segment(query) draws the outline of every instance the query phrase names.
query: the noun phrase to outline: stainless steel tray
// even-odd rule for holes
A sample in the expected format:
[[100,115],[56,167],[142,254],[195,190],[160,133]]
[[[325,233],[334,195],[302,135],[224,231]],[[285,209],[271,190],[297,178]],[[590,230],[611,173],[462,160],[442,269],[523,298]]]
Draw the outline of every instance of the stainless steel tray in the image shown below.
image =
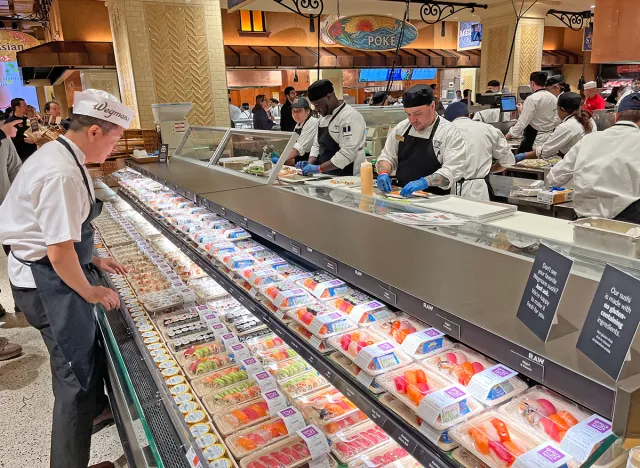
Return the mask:
[[591,217],[582,219],[572,222],[574,228],[573,232],[574,242],[578,245],[587,247],[613,254],[636,258],[640,258],[640,235],[632,235],[627,233],[632,229],[640,227],[635,224],[612,220],[604,218]]

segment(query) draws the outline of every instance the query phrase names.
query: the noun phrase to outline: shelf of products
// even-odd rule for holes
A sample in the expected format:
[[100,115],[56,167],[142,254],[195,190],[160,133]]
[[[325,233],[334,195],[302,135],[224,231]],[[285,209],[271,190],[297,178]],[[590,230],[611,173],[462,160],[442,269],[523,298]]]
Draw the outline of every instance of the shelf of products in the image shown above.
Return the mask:
[[[549,418],[538,427],[524,427],[521,413],[504,417],[515,438],[512,444],[501,432],[496,441],[481,418],[527,395],[525,382],[513,377],[493,387],[482,399],[473,388],[473,376],[494,368],[495,362],[456,343],[434,328],[374,298],[280,248],[269,239],[252,238],[248,223],[235,225],[181,194],[134,174],[120,175],[124,198],[108,210],[113,219],[96,222],[108,252],[133,267],[127,278],[112,278],[124,299],[131,326],[138,329],[150,356],[149,363],[175,396],[176,412],[199,429],[201,455],[212,462],[229,456],[229,463],[248,468],[267,466],[297,466],[306,459],[299,441],[285,429],[270,404],[268,393],[276,389],[289,403],[331,440],[329,446],[337,461],[352,466],[389,466],[400,458],[398,466],[457,466],[447,452],[462,444],[468,450],[460,457],[486,456],[485,438],[492,456],[509,466],[533,443],[523,444],[521,438],[555,445],[586,409],[552,411],[537,399],[530,405],[535,413]],[[619,440],[607,452],[613,467],[625,461]],[[207,432],[200,433],[204,421],[213,420]],[[459,432],[464,423],[478,429]],[[418,462],[403,459],[411,454]],[[214,440],[225,443],[206,445]]]

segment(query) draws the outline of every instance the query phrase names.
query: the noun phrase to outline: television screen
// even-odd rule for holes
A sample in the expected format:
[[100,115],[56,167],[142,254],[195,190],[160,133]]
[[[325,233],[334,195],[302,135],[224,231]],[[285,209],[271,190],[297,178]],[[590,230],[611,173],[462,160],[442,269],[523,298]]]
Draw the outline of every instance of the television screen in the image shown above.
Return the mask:
[[413,70],[412,77],[413,80],[431,80],[436,79],[437,69],[433,68],[418,68]]

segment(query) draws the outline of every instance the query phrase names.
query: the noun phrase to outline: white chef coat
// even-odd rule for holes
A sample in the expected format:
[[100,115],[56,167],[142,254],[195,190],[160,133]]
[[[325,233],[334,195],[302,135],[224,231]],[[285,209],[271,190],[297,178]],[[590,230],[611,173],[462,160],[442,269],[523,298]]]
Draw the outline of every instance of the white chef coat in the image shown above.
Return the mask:
[[[436,156],[442,167],[434,172],[446,178],[450,183],[446,186],[440,187],[446,190],[455,187],[455,182],[463,177],[465,165],[465,142],[459,131],[453,124],[439,115],[434,123],[421,132],[412,127],[408,134],[410,136],[427,139],[431,136],[434,124],[439,120],[439,124],[433,137],[433,145]],[[409,119],[405,119],[388,132],[387,138],[384,149],[376,161],[387,161],[391,166],[391,176],[395,175],[398,165],[398,154],[399,142],[398,138],[404,135],[410,124]],[[416,180],[423,175],[417,174],[415,178]]]
[[564,159],[553,167],[546,180],[548,185],[561,187],[573,180],[574,192],[574,205],[576,213],[582,217],[597,217],[614,218],[630,205],[640,198],[640,166],[637,161],[640,153],[640,129],[634,122],[622,121],[604,131],[586,135],[565,155]]
[[[344,103],[337,107],[332,114],[321,117],[318,121],[318,132],[321,127],[328,127],[333,115],[337,113],[328,130],[330,135],[339,146],[340,150],[331,158],[331,162],[338,168],[342,169],[352,163],[354,163],[354,175],[359,175],[361,163],[365,160],[365,153],[364,149],[366,142],[366,124],[364,119],[358,111],[350,105]],[[317,134],[310,152],[310,157],[318,157],[320,150]]]
[[[488,123],[496,123],[500,121],[500,108],[492,108],[490,109],[485,109],[474,113],[473,120]],[[512,120],[511,116],[511,112],[503,112],[502,122],[508,122]]]
[[318,120],[316,117],[310,116],[306,122],[302,124],[296,124],[295,130],[302,128],[301,132],[293,148],[297,150],[301,157],[310,152],[316,138],[318,127]]
[[466,161],[463,174],[465,181],[462,185],[460,195],[465,197],[489,201],[489,194],[487,186],[483,178],[489,174],[494,158],[504,167],[513,166],[515,162],[515,158],[505,137],[497,128],[485,123],[474,121],[466,117],[456,118],[452,123],[460,132],[465,142],[466,152]]
[[[559,152],[566,155],[574,145],[582,139],[585,134],[584,128],[574,116],[568,116],[558,125],[548,140],[535,149],[537,158],[546,159],[558,156]],[[595,121],[590,118],[591,129],[590,133],[597,132],[597,127]]]
[[242,112],[240,108],[231,103],[229,104],[230,116],[230,120],[234,121],[239,119],[242,118]]
[[524,102],[522,112],[516,124],[509,130],[509,134],[515,138],[519,138],[523,137],[525,128],[529,125],[539,131],[532,147],[536,148],[545,142],[551,135],[556,126],[560,123],[557,114],[557,99],[553,94],[548,91],[543,89],[533,93]]
[[[13,253],[22,260],[35,261],[47,256],[47,245],[60,243],[71,240],[78,243],[81,239],[81,226],[90,213],[91,206],[81,173],[68,150],[59,142],[49,142],[36,151],[23,165],[0,208],[0,243],[11,246],[12,252],[8,260],[9,279],[14,286],[29,288],[35,288],[35,283],[30,268],[20,263],[13,257]],[[73,142],[65,138],[73,150],[79,163],[84,166],[85,155]],[[94,200],[95,196],[89,172],[83,166]]]
[[281,114],[280,111],[281,106],[279,105],[275,106],[270,108],[271,115],[275,118],[280,117]]

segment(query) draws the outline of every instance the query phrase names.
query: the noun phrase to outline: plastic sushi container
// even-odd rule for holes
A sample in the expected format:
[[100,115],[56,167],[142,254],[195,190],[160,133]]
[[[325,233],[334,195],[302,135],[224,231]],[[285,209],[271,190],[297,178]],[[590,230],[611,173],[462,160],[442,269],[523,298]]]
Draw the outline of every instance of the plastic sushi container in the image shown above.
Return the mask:
[[219,255],[220,254],[214,255],[216,259],[230,270],[234,272],[239,272],[248,268],[254,266],[258,264],[258,259],[242,252],[240,253],[229,254]]
[[329,344],[346,356],[365,372],[372,376],[376,376],[406,365],[411,362],[411,358],[401,350],[399,346],[368,329],[357,329],[357,330],[334,336],[328,339]]
[[323,353],[331,352],[333,349],[327,345],[326,340],[321,339],[314,335],[303,326],[298,323],[292,322],[288,324],[288,327],[315,349]]
[[227,387],[240,384],[249,379],[248,373],[240,365],[234,365],[209,374],[201,378],[195,379],[191,382],[193,388],[197,394],[201,397]]
[[[329,355],[329,358],[339,366],[345,370],[346,370],[355,380],[362,370],[347,357],[339,351],[336,351]],[[386,389],[382,388],[374,379],[368,387],[368,390],[375,394],[383,393]]]
[[372,422],[367,422],[348,430],[339,432],[330,438],[330,445],[331,451],[340,463],[345,464],[364,453],[368,452],[390,443],[391,439],[382,429]]
[[[294,435],[282,441],[264,448],[264,449],[245,457],[240,460],[240,468],[269,468],[273,467],[282,468],[290,468],[305,467],[311,459],[311,454],[308,448],[302,439],[298,436]],[[327,456],[330,468],[337,468],[337,462],[331,456]]]
[[329,304],[336,309],[348,315],[351,321],[362,326],[368,326],[382,320],[389,320],[395,317],[395,314],[383,303],[375,299],[360,291],[355,291],[345,296],[329,301]]
[[328,436],[330,436],[355,425],[369,420],[369,418],[341,393],[335,387],[330,387],[320,391],[300,396],[293,401],[294,406],[300,411],[307,420],[315,424]]
[[[286,275],[283,273],[290,269],[291,265],[284,259],[276,255],[262,259],[262,265],[273,269],[287,278],[291,280],[297,279]],[[304,275],[311,275],[305,272]]]
[[270,366],[272,364],[277,363],[289,360],[298,357],[298,353],[287,345],[281,347],[265,351],[256,352],[254,356],[266,367]]
[[210,356],[200,359],[196,359],[184,368],[185,373],[190,380],[224,368],[233,365],[234,363],[231,353],[221,353],[216,355]]
[[380,468],[390,466],[395,466],[405,468],[422,468],[422,465],[415,460],[404,448],[400,447],[396,442],[385,445],[375,450],[362,454],[351,461],[347,464],[347,468]]
[[[438,431],[443,431],[482,411],[483,407],[472,397],[468,393],[460,394],[461,386],[458,385],[454,387],[458,391],[449,391],[452,387],[452,382],[420,364],[413,364],[395,371],[387,373],[377,379],[379,385],[389,392],[423,419],[427,419],[428,415],[433,418],[427,423]],[[448,392],[448,396],[455,395],[451,400],[451,404],[439,409],[440,414],[434,414],[430,402],[440,395],[440,392]]]
[[274,363],[264,366],[264,369],[274,376],[278,382],[283,381],[309,370],[312,368],[307,362],[300,358],[296,358]]
[[207,343],[194,345],[175,354],[176,359],[181,366],[187,366],[195,360],[206,358],[217,354],[224,353],[225,348],[222,342],[214,340]]
[[[506,418],[519,423],[531,429],[544,438],[557,443],[580,462],[584,462],[590,454],[582,450],[582,445],[569,442],[566,446],[563,442],[568,432],[573,427],[583,422],[591,427],[597,425],[599,432],[606,431],[607,427],[611,427],[611,422],[598,416],[593,415],[569,400],[541,386],[535,386],[500,407],[499,410]],[[618,440],[591,466],[598,467],[623,465],[626,458],[626,451],[622,447],[622,441]],[[576,445],[580,448],[577,452],[573,450]],[[595,449],[600,445],[596,444]]]
[[303,288],[302,288],[292,281],[286,280],[282,282],[269,285],[260,289],[261,294],[279,310],[285,312],[290,309],[306,306],[314,302],[313,297]]
[[250,233],[244,229],[237,227],[227,229],[221,229],[221,233],[220,238],[232,241],[236,241],[250,239],[251,237]]
[[278,383],[278,385],[282,392],[291,400],[305,394],[317,391],[329,385],[329,382],[314,369],[312,369],[285,380]]
[[462,467],[467,468],[491,468],[463,447],[459,447],[453,451],[451,455],[454,460],[459,463]]
[[213,415],[213,420],[216,427],[223,437],[237,431],[270,419],[268,406],[265,400],[261,396],[234,407],[228,407]]
[[243,278],[249,283],[252,288],[256,288],[284,281],[284,277],[271,267],[262,265],[258,265],[258,266],[245,269],[241,273]]
[[352,290],[343,280],[339,279],[334,276],[324,272],[318,272],[307,278],[297,280],[296,283],[311,293],[315,298],[325,300],[343,296],[350,293]]
[[325,339],[338,334],[354,330],[358,327],[356,324],[349,320],[347,315],[341,312],[328,308],[325,310],[326,306],[319,304],[313,304],[293,311],[289,311],[288,315],[299,324],[311,333],[321,339]]
[[225,441],[231,452],[237,459],[247,456],[267,446],[284,439],[289,436],[288,430],[282,418],[277,417],[243,430],[237,432],[226,438]]
[[215,414],[227,407],[241,404],[251,400],[260,396],[261,392],[260,388],[255,380],[251,379],[217,390],[213,393],[208,394],[203,397],[203,403],[210,414]]
[[378,321],[371,328],[382,336],[391,339],[400,346],[403,351],[416,360],[420,360],[451,347],[453,344],[444,334],[435,328],[431,328],[420,322],[407,316],[400,316],[394,319]]
[[199,245],[210,255],[217,259],[216,256],[220,256],[227,255],[237,254],[241,253],[241,250],[237,248],[235,244],[227,241],[222,241],[216,237],[216,240],[211,242],[204,242]]
[[[466,388],[470,385],[474,376],[497,366],[496,362],[460,344],[456,344],[448,349],[428,358],[423,361],[428,368],[448,377]],[[485,398],[479,401],[486,406],[496,406],[525,391],[528,387],[525,382],[516,375],[492,387]],[[510,373],[506,367],[500,365],[500,369],[494,369],[492,371]]]

